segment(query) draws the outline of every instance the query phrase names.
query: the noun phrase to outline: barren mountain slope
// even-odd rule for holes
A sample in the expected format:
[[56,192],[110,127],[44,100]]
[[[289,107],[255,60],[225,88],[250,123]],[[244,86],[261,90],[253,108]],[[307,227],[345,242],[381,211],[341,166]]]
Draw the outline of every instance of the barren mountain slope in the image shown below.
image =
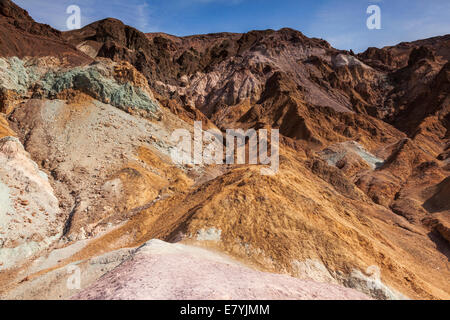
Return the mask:
[[[34,22],[27,13],[8,0],[0,0],[0,27],[9,31],[0,35],[0,40],[17,44],[0,51],[0,293],[3,298],[23,299],[86,298],[205,298],[204,291],[230,292],[230,298],[307,298],[446,299],[450,298],[449,185],[449,36],[438,37],[381,49],[371,49],[359,55],[334,49],[324,40],[309,38],[292,29],[254,31],[244,34],[225,33],[180,37],[163,34],[145,34],[114,19],[106,19],[64,34]],[[203,129],[280,129],[280,169],[275,175],[263,176],[258,165],[181,165],[170,156],[177,143],[170,136],[175,129],[185,129],[192,133],[194,120],[202,121]],[[245,282],[252,295],[236,289],[236,282],[210,283],[217,275],[213,269],[238,280],[245,276],[267,280],[264,290]],[[197,267],[210,270],[191,296],[184,290],[190,281],[199,281],[197,271],[180,275],[173,261],[185,261],[184,270]],[[69,290],[67,267],[75,265],[82,269],[82,288]],[[159,295],[148,289],[156,282],[152,270],[160,272],[166,284]],[[105,295],[98,292],[111,289],[105,279],[112,280],[118,290]],[[224,263],[216,261],[223,254],[240,262]],[[143,285],[133,281],[144,274]],[[177,244],[164,244],[150,240],[157,239]],[[149,263],[153,266],[145,271],[141,265]],[[166,262],[171,268],[160,270]]]
[[[257,299],[261,297],[268,299],[297,299],[301,300],[312,299],[332,300],[337,298],[342,299],[368,299],[366,296],[354,290],[337,286],[305,280],[301,280],[286,276],[259,272],[252,270],[225,257],[200,248],[178,244],[167,244],[161,241],[152,240],[137,249],[132,258],[122,264],[86,290],[74,296],[74,299],[169,299],[177,298],[182,299],[204,300],[209,299]],[[170,282],[164,280],[172,277],[183,280]],[[177,275],[173,275],[173,270],[177,270]],[[217,282],[222,284],[219,288]]]
[[[369,115],[389,122],[412,138],[418,137],[423,148],[432,148],[432,152],[442,152],[446,146],[446,132],[448,125],[448,68],[447,63],[450,52],[448,35],[381,49],[371,49],[357,56],[351,53],[334,49],[323,40],[309,39],[299,32],[291,29],[255,31],[244,34],[213,34],[180,38],[164,34],[144,34],[113,19],[107,19],[78,30],[65,33],[65,38],[75,45],[85,45],[84,50],[90,46],[97,48],[95,56],[103,56],[117,60],[126,59],[147,77],[151,87],[163,96],[190,108],[199,109],[221,128],[239,122],[247,123],[250,117],[256,123],[280,126],[282,131],[287,101],[273,101],[270,106],[265,106],[266,101],[285,95],[298,101],[309,109],[330,108],[338,112],[349,111],[364,115],[360,119],[366,119]],[[295,139],[321,140],[318,133],[306,129],[284,130],[283,134]],[[289,126],[304,127],[308,122],[317,120],[314,115],[302,116],[288,119]],[[356,140],[350,129],[346,130],[347,137]],[[398,63],[391,62],[386,56],[398,58]],[[380,68],[376,64],[389,64],[390,68]],[[320,123],[329,123],[329,119],[321,119]],[[341,127],[347,127],[349,123],[343,123]],[[288,111],[288,117],[295,111]]]
[[54,29],[48,25],[41,24],[34,21],[26,11],[17,6],[10,0],[0,0],[0,56],[16,56],[21,58],[27,56],[37,56],[41,57],[48,56],[64,57],[65,61],[73,65],[79,65],[92,61],[89,57],[75,48],[64,40],[60,31]]

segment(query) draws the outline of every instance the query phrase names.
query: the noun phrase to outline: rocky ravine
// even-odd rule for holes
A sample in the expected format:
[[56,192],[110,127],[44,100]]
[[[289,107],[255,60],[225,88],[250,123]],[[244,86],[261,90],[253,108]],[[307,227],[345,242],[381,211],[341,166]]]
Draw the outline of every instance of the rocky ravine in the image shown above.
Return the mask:
[[[201,299],[205,298],[250,299],[405,299],[446,299],[450,298],[449,239],[449,36],[443,36],[381,49],[371,48],[359,55],[335,49],[321,39],[310,39],[291,29],[256,31],[245,34],[224,33],[180,38],[164,34],[144,34],[113,19],[102,20],[79,30],[63,33],[38,23],[9,0],[0,1],[0,41],[12,45],[0,47],[0,296],[11,299],[141,299]],[[193,120],[202,121],[204,128],[278,128],[281,134],[279,173],[264,177],[256,165],[177,165],[169,156],[175,145],[170,136],[175,129],[193,130]],[[67,268],[76,265],[81,269],[81,288],[69,289]],[[228,281],[216,281],[225,275]]]

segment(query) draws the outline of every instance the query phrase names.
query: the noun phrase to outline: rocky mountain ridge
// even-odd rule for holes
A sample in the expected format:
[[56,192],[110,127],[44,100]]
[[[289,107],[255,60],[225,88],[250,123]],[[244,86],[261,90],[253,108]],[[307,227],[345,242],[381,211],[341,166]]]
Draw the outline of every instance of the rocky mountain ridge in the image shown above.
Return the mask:
[[[449,270],[449,107],[449,35],[378,49],[373,47],[360,54],[334,49],[324,40],[309,38],[293,29],[254,31],[244,34],[226,33],[180,37],[163,34],[145,34],[114,19],[106,19],[74,31],[60,32],[38,23],[9,0],[0,0],[0,38],[0,43],[10,43],[0,48],[0,214],[0,293],[3,298],[119,298],[157,297],[143,285],[141,294],[129,295],[132,279],[145,271],[128,258],[136,254],[136,261],[151,261],[156,271],[162,263],[183,259],[186,269],[195,261],[210,268],[217,263],[216,250],[234,261],[215,266],[236,281],[245,274],[267,280],[266,290],[249,286],[257,298],[322,298],[447,299],[450,295]],[[175,146],[170,133],[181,128],[193,132],[193,121],[202,121],[204,128],[280,129],[280,171],[274,176],[262,176],[257,165],[181,165],[173,162],[169,153]],[[165,298],[187,298],[185,287],[172,284],[199,280],[171,269],[163,276],[168,285],[160,288]],[[74,290],[65,286],[68,265],[82,268],[82,287]],[[121,288],[108,297],[101,294],[109,283],[98,279],[103,275]],[[232,281],[216,291],[231,291],[230,298],[245,298]],[[201,290],[215,290],[210,283],[203,288],[200,282],[194,297],[202,297]],[[158,243],[156,251],[153,238],[176,244]],[[149,286],[157,280],[145,274]],[[291,286],[289,294],[274,294]],[[323,295],[328,284],[333,295]],[[284,278],[260,272],[285,274]]]

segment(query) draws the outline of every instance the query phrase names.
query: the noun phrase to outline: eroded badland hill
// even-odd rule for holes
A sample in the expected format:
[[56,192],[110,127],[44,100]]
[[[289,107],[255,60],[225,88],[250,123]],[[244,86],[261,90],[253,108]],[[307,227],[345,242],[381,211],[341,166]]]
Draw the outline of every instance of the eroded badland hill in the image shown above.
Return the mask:
[[[293,29],[254,31],[244,34],[225,33],[179,37],[160,33],[147,35],[112,18],[99,21],[78,30],[63,33],[34,21],[29,14],[8,0],[0,0],[0,297],[12,299],[378,299],[450,299],[450,35],[382,48],[371,48],[360,54],[334,49],[325,40],[309,38]],[[202,123],[203,130],[252,129],[278,129],[280,134],[279,168],[275,175],[263,175],[260,165],[179,164],[171,156],[176,144],[170,137],[177,128],[193,133],[195,120]],[[71,265],[82,271],[80,289],[67,285]]]

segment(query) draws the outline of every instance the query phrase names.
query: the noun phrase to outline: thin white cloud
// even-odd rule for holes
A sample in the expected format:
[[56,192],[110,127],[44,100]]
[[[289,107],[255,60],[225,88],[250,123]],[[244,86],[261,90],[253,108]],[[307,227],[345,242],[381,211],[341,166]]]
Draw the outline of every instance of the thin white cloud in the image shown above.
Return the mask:
[[78,5],[81,9],[81,22],[83,26],[101,19],[112,17],[121,20],[126,24],[133,26],[142,31],[153,31],[157,29],[157,26],[153,24],[151,18],[152,14],[151,7],[147,1],[139,0],[129,0],[125,1],[117,0],[110,0],[106,3],[102,1],[82,0],[62,0],[58,1],[50,0],[41,0],[37,1],[31,0],[15,0],[16,4],[27,10],[36,21],[46,23],[60,30],[67,30],[66,21],[69,15],[66,12],[67,7],[71,5]]
[[[278,4],[274,3],[274,10],[267,10],[266,18],[260,13],[254,20],[251,12],[237,15],[241,18],[221,19],[220,8],[244,4],[249,0],[112,0],[106,2],[98,0],[13,0],[19,5],[28,10],[37,21],[48,23],[59,30],[66,30],[66,8],[73,3],[81,7],[82,26],[107,17],[114,17],[145,32],[163,31],[178,34],[216,32],[233,30],[237,32],[261,28],[280,28],[287,25],[298,29],[307,35],[326,39],[334,46],[341,49],[365,50],[369,46],[382,46],[395,44],[402,41],[409,41],[450,33],[450,0],[398,0],[394,1],[372,0],[325,0],[311,5],[305,0],[299,0],[293,11],[285,11],[275,10]],[[367,15],[366,10],[370,4],[378,4],[382,10],[382,30],[368,30],[366,26]],[[196,16],[200,12],[214,12],[216,19],[211,16]],[[296,11],[303,7],[307,8],[308,16]],[[301,15],[303,19],[296,19],[296,14]]]
[[[362,51],[371,46],[381,47],[396,44],[403,41],[411,41],[450,33],[450,21],[448,17],[450,13],[450,0],[435,0],[421,1],[417,0],[377,1],[350,0],[345,2],[330,0],[324,4],[311,21],[307,31],[309,35],[323,38],[327,40],[335,47],[342,49],[352,49],[356,51]],[[382,25],[382,30],[367,30],[366,23],[367,16],[366,11],[367,6],[376,3],[381,7]]]

